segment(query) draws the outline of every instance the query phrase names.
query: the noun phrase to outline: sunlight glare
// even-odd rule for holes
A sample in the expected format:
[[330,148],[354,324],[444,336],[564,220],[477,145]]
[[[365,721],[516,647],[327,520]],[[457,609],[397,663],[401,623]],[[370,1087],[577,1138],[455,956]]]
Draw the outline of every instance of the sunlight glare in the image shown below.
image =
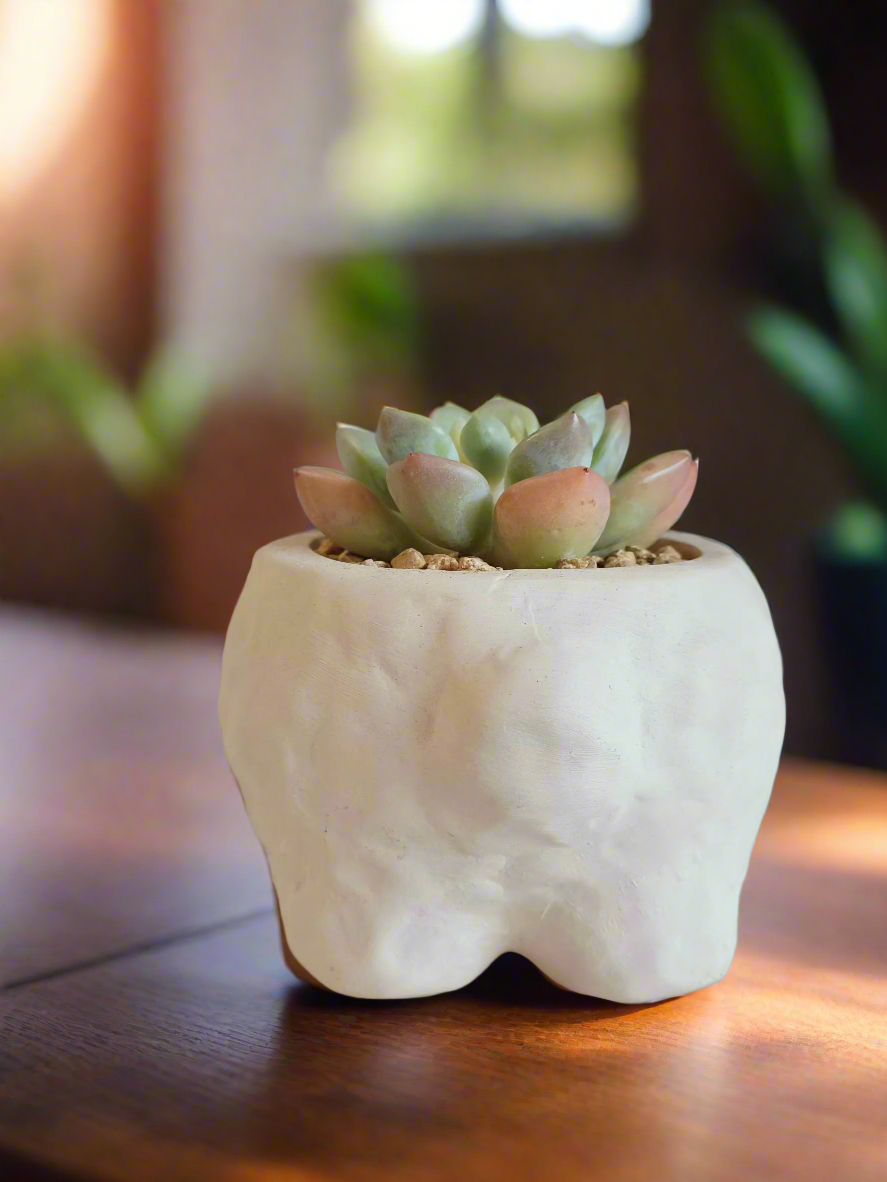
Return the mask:
[[10,200],[33,180],[52,159],[81,115],[104,64],[110,46],[111,0],[79,0],[60,4],[57,0],[0,0],[0,201]]
[[433,54],[445,52],[469,41],[480,31],[484,19],[485,5],[484,0],[368,0],[368,16],[378,35],[392,47],[401,52],[415,54]]
[[599,44],[607,46],[627,45],[639,39],[647,29],[650,19],[650,0],[499,0],[499,8],[503,18],[515,31],[532,38],[549,38],[578,33]]

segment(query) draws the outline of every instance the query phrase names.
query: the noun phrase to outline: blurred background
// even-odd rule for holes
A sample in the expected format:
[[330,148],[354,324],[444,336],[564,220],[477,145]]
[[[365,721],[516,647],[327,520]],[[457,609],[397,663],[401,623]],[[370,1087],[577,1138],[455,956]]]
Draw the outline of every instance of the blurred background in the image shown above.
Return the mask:
[[422,410],[449,398],[470,408],[500,392],[550,416],[595,391],[632,404],[634,458],[682,446],[701,456],[699,490],[681,526],[725,540],[746,558],[766,589],[785,656],[789,752],[887,767],[887,255],[878,226],[887,215],[882,86],[887,49],[887,9],[876,1],[782,0],[770,6],[703,0],[0,0],[0,599],[181,629],[223,632],[256,547],[305,526],[292,489],[292,467],[304,462],[337,466],[332,429],[337,418],[372,427],[384,403]]

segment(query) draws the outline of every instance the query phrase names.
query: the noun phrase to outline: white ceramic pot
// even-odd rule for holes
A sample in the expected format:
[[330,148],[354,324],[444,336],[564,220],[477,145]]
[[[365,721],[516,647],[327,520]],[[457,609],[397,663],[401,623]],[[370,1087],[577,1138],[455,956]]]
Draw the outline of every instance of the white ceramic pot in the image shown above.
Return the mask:
[[289,951],[308,976],[341,993],[363,998],[406,998],[454,990],[471,981],[505,950],[524,954],[558,985],[582,993],[621,1002],[649,1002],[696,989],[721,979],[734,956],[739,895],[755,837],[771,791],[784,731],[781,659],[765,598],[747,565],[725,545],[688,534],[669,535],[694,561],[651,567],[581,571],[527,570],[487,573],[392,570],[337,563],[314,553],[309,532],[260,549],[231,622],[224,657],[220,713],[227,754],[270,864]]

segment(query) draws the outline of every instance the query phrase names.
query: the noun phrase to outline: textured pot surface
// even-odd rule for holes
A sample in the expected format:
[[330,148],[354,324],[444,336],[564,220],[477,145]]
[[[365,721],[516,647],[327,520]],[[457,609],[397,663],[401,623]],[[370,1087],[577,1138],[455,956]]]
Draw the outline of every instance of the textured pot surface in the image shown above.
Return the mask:
[[739,895],[754,840],[771,791],[784,730],[781,660],[765,598],[744,561],[722,544],[683,533],[668,537],[702,553],[692,561],[664,566],[583,571],[429,572],[342,565],[313,553],[308,532],[260,549],[231,622],[224,657],[220,712],[227,755],[270,863],[289,949],[305,970],[331,989],[367,999],[421,996],[460,988],[505,950],[522,953],[564,988],[616,1001],[649,1002],[705,986],[723,977],[734,953]]

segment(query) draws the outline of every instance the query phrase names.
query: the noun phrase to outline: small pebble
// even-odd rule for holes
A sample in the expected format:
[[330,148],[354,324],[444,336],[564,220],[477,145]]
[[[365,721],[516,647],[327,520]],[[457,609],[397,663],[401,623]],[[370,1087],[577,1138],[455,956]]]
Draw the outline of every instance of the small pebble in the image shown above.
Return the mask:
[[603,564],[603,559],[598,556],[587,556],[576,559],[563,559],[558,561],[555,565],[554,569],[594,569]]
[[433,570],[455,571],[460,569],[459,560],[452,556],[444,554],[431,554],[425,556],[426,569]]
[[370,559],[365,559],[361,565],[370,566],[380,568],[390,568],[390,565],[387,561]]
[[495,568],[480,558],[475,556],[464,556],[458,559],[459,569],[465,571],[493,571]]
[[677,548],[671,545],[665,545],[659,549],[654,560],[655,564],[668,564],[683,561],[683,556]]
[[426,566],[426,559],[419,551],[413,548],[408,548],[399,553],[391,562],[391,567],[398,569],[424,569]]
[[337,556],[337,560],[341,562],[356,564],[363,564],[365,560],[362,556],[354,554],[346,550]]
[[635,554],[626,549],[622,549],[610,555],[604,560],[604,568],[625,567],[629,567],[637,565],[637,559]]
[[639,565],[654,563],[655,559],[655,553],[643,547],[633,546],[629,546],[625,548],[635,556]]
[[343,548],[328,538],[325,537],[321,539],[316,548],[316,552],[323,556],[336,557],[343,552]]

